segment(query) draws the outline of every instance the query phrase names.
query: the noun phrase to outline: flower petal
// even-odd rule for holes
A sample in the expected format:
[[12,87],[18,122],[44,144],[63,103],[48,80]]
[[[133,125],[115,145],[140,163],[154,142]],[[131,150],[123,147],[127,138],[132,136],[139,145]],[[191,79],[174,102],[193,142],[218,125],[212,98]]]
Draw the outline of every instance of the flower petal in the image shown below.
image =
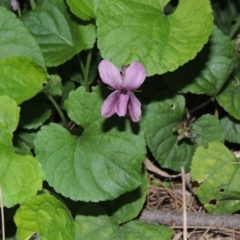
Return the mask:
[[102,106],[101,113],[104,118],[107,118],[111,116],[115,113],[116,113],[118,100],[120,92],[119,91],[115,91],[109,95],[108,98],[106,98]]
[[127,112],[127,108],[129,99],[129,94],[130,92],[125,93],[121,92],[120,92],[117,105],[117,111],[116,111],[117,113],[120,117],[125,116]]
[[127,68],[125,72],[125,76],[123,84],[124,85],[124,89],[130,91],[134,90],[140,87],[141,83],[142,84],[146,77],[146,73],[145,69],[142,64],[136,61],[132,63],[131,63],[129,67]]
[[129,92],[129,97],[130,97],[128,106],[128,110],[131,118],[133,122],[138,122],[141,115],[141,104],[140,102],[133,93]]
[[111,87],[117,90],[121,90],[123,85],[123,81],[119,70],[109,61],[107,60],[102,60],[99,65],[98,68],[100,76],[103,82],[110,86]]

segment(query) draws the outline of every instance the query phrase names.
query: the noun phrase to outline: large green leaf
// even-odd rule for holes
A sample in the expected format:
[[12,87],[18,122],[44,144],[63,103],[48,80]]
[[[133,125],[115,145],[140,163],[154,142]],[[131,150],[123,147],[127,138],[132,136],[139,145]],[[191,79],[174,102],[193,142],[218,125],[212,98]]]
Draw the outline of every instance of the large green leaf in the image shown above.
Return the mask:
[[38,239],[47,240],[55,239],[58,240],[62,239],[63,240],[67,239],[69,240],[73,240],[75,235],[75,229],[74,222],[69,212],[63,203],[58,200],[50,195],[45,195],[43,194],[38,196],[30,198],[27,202],[23,203],[18,210],[14,218],[15,222],[17,226],[17,240],[25,240],[30,239],[32,235],[37,234]]
[[71,92],[65,106],[70,118],[84,129],[83,133],[79,137],[79,132],[74,136],[61,126],[56,124],[52,124],[42,127],[35,140],[37,158],[38,158],[42,165],[48,182],[58,192],[74,200],[93,201],[108,200],[113,199],[126,192],[137,188],[142,183],[141,164],[145,155],[145,142],[142,130],[138,134],[134,134],[127,123],[125,127],[119,125],[116,119],[103,120],[100,109],[102,104],[102,100],[96,91],[87,94],[82,86],[75,91]]
[[32,196],[36,194],[39,189],[41,189],[44,176],[40,166],[37,160],[31,156],[25,155],[18,155],[14,153],[14,149],[11,142],[12,138],[12,132],[16,129],[19,117],[19,109],[14,101],[6,96],[0,96],[0,106],[1,110],[0,115],[0,164],[0,183],[2,191],[3,199],[3,205],[9,207],[22,203]]
[[181,166],[185,167],[185,170],[188,171],[194,150],[195,148],[191,142],[184,139],[178,142],[178,136],[173,132],[173,128],[180,122],[184,112],[185,106],[185,100],[183,96],[174,96],[169,92],[160,92],[157,96],[161,96],[147,106],[146,112],[143,118],[143,123],[147,141],[149,147],[155,158],[159,163],[162,167],[171,169],[177,171],[181,171]]
[[233,81],[229,81],[227,86],[216,98],[216,99],[221,106],[232,116],[238,120],[240,120],[240,110],[239,106],[240,98],[240,81],[238,80],[231,80]]
[[64,1],[58,0],[42,0],[40,4],[38,4],[37,8],[27,14],[23,17],[23,21],[26,26],[33,35],[40,46],[47,66],[57,66],[72,58],[76,54],[85,49],[92,48],[95,41],[95,28],[93,24],[86,25],[82,25],[75,21],[73,17],[68,10],[66,5]]
[[20,57],[14,56],[15,57],[10,57],[3,59],[5,60],[0,60],[0,74],[1,78],[0,85],[0,95],[7,95],[13,99],[19,104],[26,100],[31,98],[41,91],[43,83],[46,81],[47,77],[45,69],[39,65],[35,63],[32,59],[24,57]]
[[67,0],[67,4],[69,5],[71,10],[75,15],[84,20],[90,20],[91,18],[95,18],[95,13],[98,3],[99,0]]
[[137,221],[132,221],[120,226],[118,226],[112,222],[110,218],[106,215],[103,210],[99,205],[95,204],[88,204],[81,209],[78,214],[75,220],[76,222],[76,235],[75,240],[96,239],[96,232],[98,235],[98,239],[124,240],[132,240],[134,239],[143,240],[147,239],[152,240],[160,240],[158,239],[170,240],[173,234],[173,230],[169,228],[157,225],[156,224],[144,223]]
[[230,142],[236,143],[240,143],[240,120],[237,120],[229,116],[225,116],[225,117],[221,119],[221,123],[224,131],[225,139]]
[[97,10],[98,42],[98,46],[101,52],[102,57],[111,61],[118,67],[125,65],[137,60],[141,62],[146,67],[147,75],[161,74],[168,71],[172,71],[195,57],[197,53],[202,49],[212,31],[213,21],[212,11],[209,0],[179,0],[178,6],[173,14],[169,15],[164,15],[164,8],[168,1],[164,0],[159,1],[153,0],[144,1],[142,0],[101,0]]
[[197,195],[199,199],[205,207],[210,213],[229,214],[234,212],[240,210],[240,195],[239,184],[240,172],[239,163],[235,157],[222,143],[216,141],[210,143],[208,148],[206,149],[202,146],[198,146],[193,158],[191,169],[191,176],[193,181],[197,181],[201,186],[197,189]]
[[233,60],[235,43],[232,41],[218,29],[214,26],[213,31],[208,43],[197,56],[197,57],[177,70],[172,73],[168,73],[164,76],[165,78],[165,83],[171,88],[176,91],[183,93],[189,92],[199,94],[206,94],[212,96],[218,92],[221,88],[226,79],[231,72],[233,65]]
[[24,26],[22,22],[18,19],[17,19],[15,14],[11,12],[6,10],[6,8],[0,6],[0,60],[13,56],[20,56],[32,58],[35,61],[42,66],[44,66],[44,60],[41,53],[40,49],[36,42],[34,38]]

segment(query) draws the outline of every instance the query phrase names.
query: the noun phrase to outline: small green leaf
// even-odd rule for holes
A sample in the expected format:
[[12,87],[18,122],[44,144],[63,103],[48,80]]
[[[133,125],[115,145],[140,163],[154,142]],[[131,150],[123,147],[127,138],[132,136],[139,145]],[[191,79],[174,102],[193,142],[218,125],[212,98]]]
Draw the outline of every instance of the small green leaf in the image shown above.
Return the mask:
[[192,132],[197,135],[197,138],[194,139],[194,142],[198,145],[202,145],[207,147],[209,142],[217,140],[221,142],[224,142],[224,138],[223,129],[220,122],[217,118],[212,115],[208,114],[204,115],[203,115],[192,124]]
[[34,148],[34,144],[33,142],[36,136],[36,131],[34,130],[28,130],[30,131],[24,130],[22,130],[15,133],[14,137],[20,141],[21,141],[27,145],[30,149],[33,149]]
[[95,11],[97,7],[98,3],[99,0],[67,0],[67,4],[68,4],[71,10],[75,15],[84,20],[90,20],[91,18],[95,18]]
[[19,115],[19,109],[14,101],[6,96],[0,96],[0,143],[0,180],[3,198],[3,205],[7,207],[11,207],[19,203],[23,203],[25,201],[30,197],[36,194],[39,189],[41,189],[44,176],[41,167],[36,159],[31,156],[25,155],[19,155],[14,153],[14,148],[11,141],[12,139],[12,132],[16,129],[18,121]]
[[143,117],[143,123],[147,142],[150,149],[154,156],[161,166],[165,168],[169,168],[175,171],[181,171],[182,166],[188,171],[194,150],[195,148],[191,142],[185,139],[178,141],[178,136],[173,132],[173,128],[180,122],[185,110],[185,100],[183,96],[177,95],[173,96],[170,92],[160,92],[157,96],[162,96],[161,97],[150,103],[147,107],[145,115]]
[[229,116],[227,116],[223,118],[222,117],[221,122],[222,126],[224,131],[225,139],[230,142],[236,143],[240,143],[240,120],[237,120]]
[[44,87],[43,92],[50,95],[54,97],[59,96],[63,95],[62,94],[62,90],[61,79],[58,75],[51,75],[49,80],[48,81],[46,86]]
[[145,239],[157,240],[161,239],[168,240],[172,239],[173,231],[172,229],[167,227],[161,226],[155,224],[145,223],[137,221],[132,221],[122,226],[122,232],[123,238],[120,239],[129,240],[137,239],[140,240],[147,240]]
[[194,60],[191,61],[172,73],[168,73],[164,76],[166,84],[172,89],[178,92],[185,93],[189,92],[199,94],[206,94],[212,96],[218,92],[221,88],[225,80],[231,72],[233,65],[233,60],[235,43],[232,41],[225,35],[216,27],[214,27],[213,32],[208,42]]
[[213,23],[213,18],[212,11],[209,0],[180,0],[174,13],[170,15],[165,15],[164,8],[169,1],[159,1],[151,0],[147,1],[139,0],[125,0],[117,1],[101,0],[97,10],[98,42],[98,46],[101,52],[102,57],[109,60],[119,67],[130,63],[137,60],[145,66],[148,76],[164,73],[168,71],[173,71],[190,60],[193,59],[207,41],[212,31]]
[[[66,129],[57,124],[52,124],[42,127],[35,140],[35,150],[37,157],[42,165],[48,182],[58,192],[74,200],[90,201],[111,200],[126,192],[134,190],[140,185],[142,180],[141,165],[145,155],[145,143],[143,131],[134,134],[128,125],[122,128],[123,131],[119,131],[118,119],[109,119],[105,121],[101,115],[101,110],[102,100],[97,92],[98,87],[91,93],[86,93],[84,87],[81,87],[76,90],[71,92],[65,106],[69,116],[73,121],[82,127],[76,131],[75,136],[71,135]],[[85,129],[82,134],[78,132],[82,132],[81,128]]]
[[240,81],[238,80],[232,80],[231,82],[230,80],[227,86],[216,98],[216,99],[221,106],[232,116],[238,120],[240,120],[240,110],[239,106],[240,98]]
[[0,85],[0,95],[7,95],[14,100],[19,104],[31,98],[41,91],[43,82],[46,81],[47,76],[44,68],[34,62],[32,59],[24,57],[18,57],[10,57],[0,61],[0,74],[1,78]]
[[87,25],[81,25],[74,20],[71,14],[70,14],[64,1],[58,0],[45,0],[38,4],[36,9],[33,10],[27,14],[23,17],[23,21],[25,25],[34,36],[41,49],[47,66],[57,66],[72,58],[76,54],[83,50],[87,49],[92,48],[95,41],[95,26],[91,24]]
[[193,158],[191,169],[191,176],[193,181],[197,181],[201,186],[197,189],[197,196],[201,202],[210,213],[225,214],[229,214],[234,212],[240,210],[240,192],[238,182],[239,184],[240,172],[239,163],[232,153],[221,143],[216,141],[210,143],[208,148],[206,149],[202,146],[198,146]]
[[28,129],[35,129],[42,125],[51,115],[51,107],[47,104],[42,102],[37,99],[31,99],[31,100],[24,102],[21,106],[21,112],[19,124],[22,127]]
[[75,228],[73,220],[69,212],[63,203],[58,200],[52,196],[43,194],[38,196],[30,198],[27,202],[23,203],[17,211],[14,220],[17,226],[17,239],[21,240],[25,240],[30,239],[33,234],[37,233],[38,237],[43,240],[58,239],[67,239],[69,240],[74,239],[75,233]]
[[[107,239],[120,240],[121,238],[121,234],[119,230],[118,226],[111,222],[111,219],[106,215],[105,214],[104,210],[97,204],[86,204],[78,213],[78,214],[75,219],[76,225],[76,231],[75,240],[92,240],[96,239],[96,237],[99,239]],[[97,232],[97,237],[96,235]]]
[[147,176],[147,172],[145,171],[143,175],[143,178],[141,186],[134,190],[135,191],[128,192],[122,195],[116,199],[109,201],[100,202],[101,206],[103,206],[105,210],[106,213],[110,216],[113,223],[120,224],[135,218],[139,213],[141,210],[146,199],[147,191],[147,187],[148,181]]
[[44,66],[44,60],[41,53],[40,49],[36,42],[34,38],[24,26],[22,22],[18,19],[17,19],[15,14],[11,12],[6,10],[6,8],[0,6],[0,60],[13,56],[18,56],[27,57],[32,59],[36,62],[42,66]]

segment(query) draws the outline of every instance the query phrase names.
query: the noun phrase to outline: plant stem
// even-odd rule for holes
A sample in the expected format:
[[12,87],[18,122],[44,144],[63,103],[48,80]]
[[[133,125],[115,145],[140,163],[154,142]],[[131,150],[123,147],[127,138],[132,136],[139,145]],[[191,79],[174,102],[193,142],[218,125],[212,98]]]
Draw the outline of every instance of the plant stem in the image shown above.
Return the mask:
[[30,0],[31,9],[33,10],[37,7],[36,6],[35,0]]
[[238,30],[239,30],[240,26],[240,17],[233,27],[230,32],[229,37],[231,40],[235,35]]
[[90,66],[92,55],[92,50],[93,49],[89,50],[87,56],[86,64],[85,67],[82,61],[79,56],[80,55],[76,55],[78,56],[78,59],[80,66],[83,76],[84,80],[84,84],[85,90],[86,92],[90,92],[88,81],[89,81],[89,76]]
[[52,96],[48,94],[46,94],[46,95],[51,102],[54,106],[58,113],[66,129],[68,129],[68,124],[66,119],[61,109],[58,104]]
[[189,111],[190,115],[191,115],[198,110],[210,103],[213,99],[214,98],[211,98],[209,99],[196,107],[195,107],[190,110]]

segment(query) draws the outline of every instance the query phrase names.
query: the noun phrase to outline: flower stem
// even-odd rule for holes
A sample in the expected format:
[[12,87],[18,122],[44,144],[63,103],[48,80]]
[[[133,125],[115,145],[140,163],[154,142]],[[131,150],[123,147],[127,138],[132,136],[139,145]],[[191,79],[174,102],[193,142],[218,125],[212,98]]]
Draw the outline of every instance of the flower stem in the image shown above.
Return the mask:
[[84,84],[85,90],[86,92],[90,92],[89,86],[88,81],[89,83],[89,76],[90,66],[92,55],[92,50],[91,48],[88,52],[87,57],[86,63],[85,67],[82,61],[79,56],[80,55],[77,55],[80,66],[83,76],[84,80]]
[[57,111],[66,129],[68,129],[68,124],[66,119],[61,109],[58,104],[52,96],[48,94],[46,94],[46,95],[53,105]]
[[239,30],[240,26],[240,17],[233,27],[230,32],[229,37],[231,40],[235,35],[238,30]]
[[30,0],[31,9],[34,10],[36,8],[36,4],[35,0]]
[[211,98],[207,100],[201,104],[196,107],[195,107],[190,110],[189,111],[190,115],[191,115],[198,110],[207,105],[214,99],[212,98]]

